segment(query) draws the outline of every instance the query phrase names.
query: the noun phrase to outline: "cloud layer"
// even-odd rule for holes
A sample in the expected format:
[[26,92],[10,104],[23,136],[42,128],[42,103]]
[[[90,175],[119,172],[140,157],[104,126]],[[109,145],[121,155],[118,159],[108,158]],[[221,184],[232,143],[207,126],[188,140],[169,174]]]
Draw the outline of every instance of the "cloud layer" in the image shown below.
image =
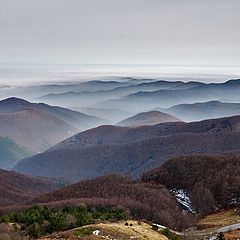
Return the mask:
[[0,48],[1,62],[40,63],[91,63],[159,64],[216,65],[238,65],[240,61],[240,33],[239,29],[240,19],[240,0],[204,0],[200,1],[194,0],[129,0],[20,0],[0,0],[1,7],[0,12]]

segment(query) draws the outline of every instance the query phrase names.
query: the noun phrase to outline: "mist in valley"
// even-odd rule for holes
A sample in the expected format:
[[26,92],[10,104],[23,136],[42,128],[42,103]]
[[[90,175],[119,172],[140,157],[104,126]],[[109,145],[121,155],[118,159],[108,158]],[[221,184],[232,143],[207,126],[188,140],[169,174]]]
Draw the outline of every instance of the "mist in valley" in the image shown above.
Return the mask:
[[171,240],[182,239],[239,239],[240,215],[240,33],[240,0],[204,0],[200,1],[186,0],[120,0],[0,0],[0,208],[0,239],[52,239],[78,240],[83,239],[143,239],[147,240],[167,239]]

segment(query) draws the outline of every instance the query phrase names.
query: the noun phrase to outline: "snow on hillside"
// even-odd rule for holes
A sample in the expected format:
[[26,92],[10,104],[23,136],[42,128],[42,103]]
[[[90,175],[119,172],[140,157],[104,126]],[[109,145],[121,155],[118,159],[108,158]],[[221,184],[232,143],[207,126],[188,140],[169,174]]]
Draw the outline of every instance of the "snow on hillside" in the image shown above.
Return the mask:
[[183,208],[184,209],[194,214],[196,213],[192,207],[192,203],[190,198],[187,193],[186,190],[182,189],[174,189],[170,190],[170,191],[175,197],[178,203],[180,203],[180,204]]

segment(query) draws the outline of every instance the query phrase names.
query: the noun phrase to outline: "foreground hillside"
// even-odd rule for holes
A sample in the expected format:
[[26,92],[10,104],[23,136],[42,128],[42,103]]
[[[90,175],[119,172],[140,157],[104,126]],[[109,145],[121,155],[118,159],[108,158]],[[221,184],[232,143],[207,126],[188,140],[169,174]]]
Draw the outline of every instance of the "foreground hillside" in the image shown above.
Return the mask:
[[45,179],[26,176],[12,172],[7,171],[3,170],[0,169],[0,203],[1,207],[2,207],[14,204],[21,203],[39,194],[51,191],[57,188],[57,184],[52,181]]
[[158,184],[158,186],[142,182],[135,182],[126,177],[115,175],[110,175],[112,176],[101,177],[91,180],[83,181],[56,191],[41,195],[31,200],[27,204],[51,204],[63,205],[84,203],[88,206],[113,206],[117,207],[120,206],[129,211],[130,215],[138,219],[146,219],[157,222],[175,228],[183,228],[187,224],[191,224],[191,222],[187,223],[188,217],[183,215],[181,209],[174,198],[164,186]]
[[[95,224],[63,232],[53,234],[49,236],[40,238],[39,240],[56,240],[60,238],[76,240],[77,239],[95,240],[106,239],[116,239],[127,240],[131,239],[144,240],[168,240],[168,238],[160,233],[152,229],[151,226],[143,222],[131,221],[123,222],[114,222]],[[128,223],[128,225],[124,224]]]
[[207,120],[199,122],[187,123],[180,122],[174,123],[166,123],[150,126],[144,126],[136,128],[132,128],[108,126],[104,126],[89,130],[76,135],[66,140],[43,153],[21,160],[13,169],[24,174],[28,174],[38,176],[63,178],[68,181],[75,182],[84,179],[92,178],[113,173],[118,173],[130,175],[136,177],[140,176],[143,172],[152,168],[159,166],[171,158],[183,155],[198,154],[219,154],[240,151],[240,116],[233,117]]
[[[193,224],[193,218],[191,214],[183,213],[177,202],[167,189],[163,186],[133,181],[126,177],[117,175],[108,176],[81,182],[66,187],[62,189],[39,195],[34,198],[29,197],[30,200],[23,201],[19,204],[12,206],[8,206],[7,208],[1,207],[0,212],[0,223],[15,223],[21,226],[21,230],[34,238],[57,232],[91,224],[109,221],[116,221],[129,219],[144,219],[162,224],[170,227],[174,229],[183,229]],[[148,232],[147,236],[151,239],[151,236],[157,237],[153,232],[141,227],[134,222],[134,227],[129,230],[127,226],[120,224],[114,223],[102,225],[101,230],[101,235],[107,232],[111,235],[118,236],[129,237],[134,231],[138,229],[136,233],[142,239],[141,229]]]
[[135,127],[139,126],[148,125],[152,125],[160,123],[171,122],[177,122],[181,121],[181,120],[169,114],[163,113],[159,111],[149,111],[151,112],[146,112],[140,113],[129,118],[123,120],[117,123],[116,125],[121,126]]
[[191,200],[193,208],[195,209],[197,213],[203,216],[220,208],[225,208],[240,203],[240,158],[239,156],[217,156],[197,155],[195,156],[191,156],[181,157],[168,161],[159,168],[154,169],[143,175],[143,181],[164,185],[169,189],[181,190],[186,193]]
[[[99,201],[105,199],[105,204],[116,203],[114,199],[118,197],[121,206],[125,206],[132,212],[134,217],[139,217],[139,212],[133,211],[130,202],[123,200],[126,197],[134,202],[136,208],[136,202],[142,203],[141,210],[142,217],[146,218],[153,221],[160,222],[161,224],[169,226],[165,221],[177,213],[179,220],[181,215],[175,206],[177,200],[178,204],[189,211],[201,217],[218,210],[236,206],[240,201],[240,190],[239,192],[240,180],[239,172],[240,170],[240,157],[232,155],[219,156],[203,155],[192,155],[175,158],[168,161],[158,168],[145,172],[140,181],[135,181],[116,175],[102,177],[92,180],[83,181],[60,190],[40,196],[32,200],[31,203],[46,203],[67,200],[80,199],[84,202],[91,205]],[[162,212],[164,205],[168,212],[168,218]],[[151,215],[152,211],[156,212],[149,219],[147,218]],[[171,220],[172,224],[176,221]],[[174,200],[173,196],[177,197]],[[190,207],[186,208],[187,204]]]
[[[146,220],[152,223],[157,223],[179,231],[196,225],[198,229],[192,229],[186,233],[186,237],[198,236],[201,240],[205,236],[217,236],[221,230],[226,236],[230,236],[227,232],[237,229],[239,223],[238,206],[240,199],[239,191],[240,181],[239,175],[240,167],[240,157],[232,155],[217,156],[205,155],[190,155],[176,158],[168,161],[158,168],[145,172],[140,180],[132,180],[128,177],[117,175],[111,175],[89,180],[82,181],[64,188],[35,196],[30,196],[19,204],[15,199],[14,206],[0,207],[0,222],[5,221],[15,222],[21,225],[24,231],[36,237],[54,233],[48,237],[41,239],[55,239],[59,238],[74,239],[79,236],[83,239],[95,239],[106,234],[115,238],[121,236],[129,238],[133,231],[146,231],[139,225],[126,227],[123,223],[116,223],[117,220],[125,219]],[[98,236],[92,233],[99,229]],[[234,209],[229,211],[221,211],[230,208]],[[110,223],[105,220],[115,221]],[[231,235],[236,234],[234,230]],[[12,210],[17,212],[12,214]],[[182,236],[182,232],[177,234]],[[198,218],[199,222],[195,225]],[[11,214],[2,216],[7,213]]]
[[[163,185],[158,185],[134,181],[126,177],[118,175],[109,175],[111,176],[101,177],[91,180],[83,181],[63,188],[58,190],[36,196],[30,197],[18,205],[12,206],[8,206],[8,208],[0,208],[0,213],[3,214],[16,210],[18,211],[27,209],[34,205],[53,207],[59,208],[80,206],[80,208],[86,206],[90,209],[103,209],[107,208],[111,209],[120,208],[125,212],[127,217],[131,217],[139,220],[144,219],[165,225],[174,229],[183,229],[192,225],[194,221],[194,217],[192,214],[184,213],[174,197]],[[30,214],[33,211],[37,211],[34,215],[38,214],[42,215],[41,210],[33,208],[32,210],[27,210],[26,214]],[[32,224],[31,222],[27,222],[27,224]]]

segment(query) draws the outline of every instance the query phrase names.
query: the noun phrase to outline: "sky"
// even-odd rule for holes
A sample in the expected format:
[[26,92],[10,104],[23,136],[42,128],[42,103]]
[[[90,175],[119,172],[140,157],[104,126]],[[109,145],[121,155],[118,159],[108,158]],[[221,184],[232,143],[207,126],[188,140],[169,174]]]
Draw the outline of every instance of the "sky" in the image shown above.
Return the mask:
[[0,0],[0,63],[40,64],[146,64],[200,66],[240,66],[240,0],[234,0],[111,0]]

